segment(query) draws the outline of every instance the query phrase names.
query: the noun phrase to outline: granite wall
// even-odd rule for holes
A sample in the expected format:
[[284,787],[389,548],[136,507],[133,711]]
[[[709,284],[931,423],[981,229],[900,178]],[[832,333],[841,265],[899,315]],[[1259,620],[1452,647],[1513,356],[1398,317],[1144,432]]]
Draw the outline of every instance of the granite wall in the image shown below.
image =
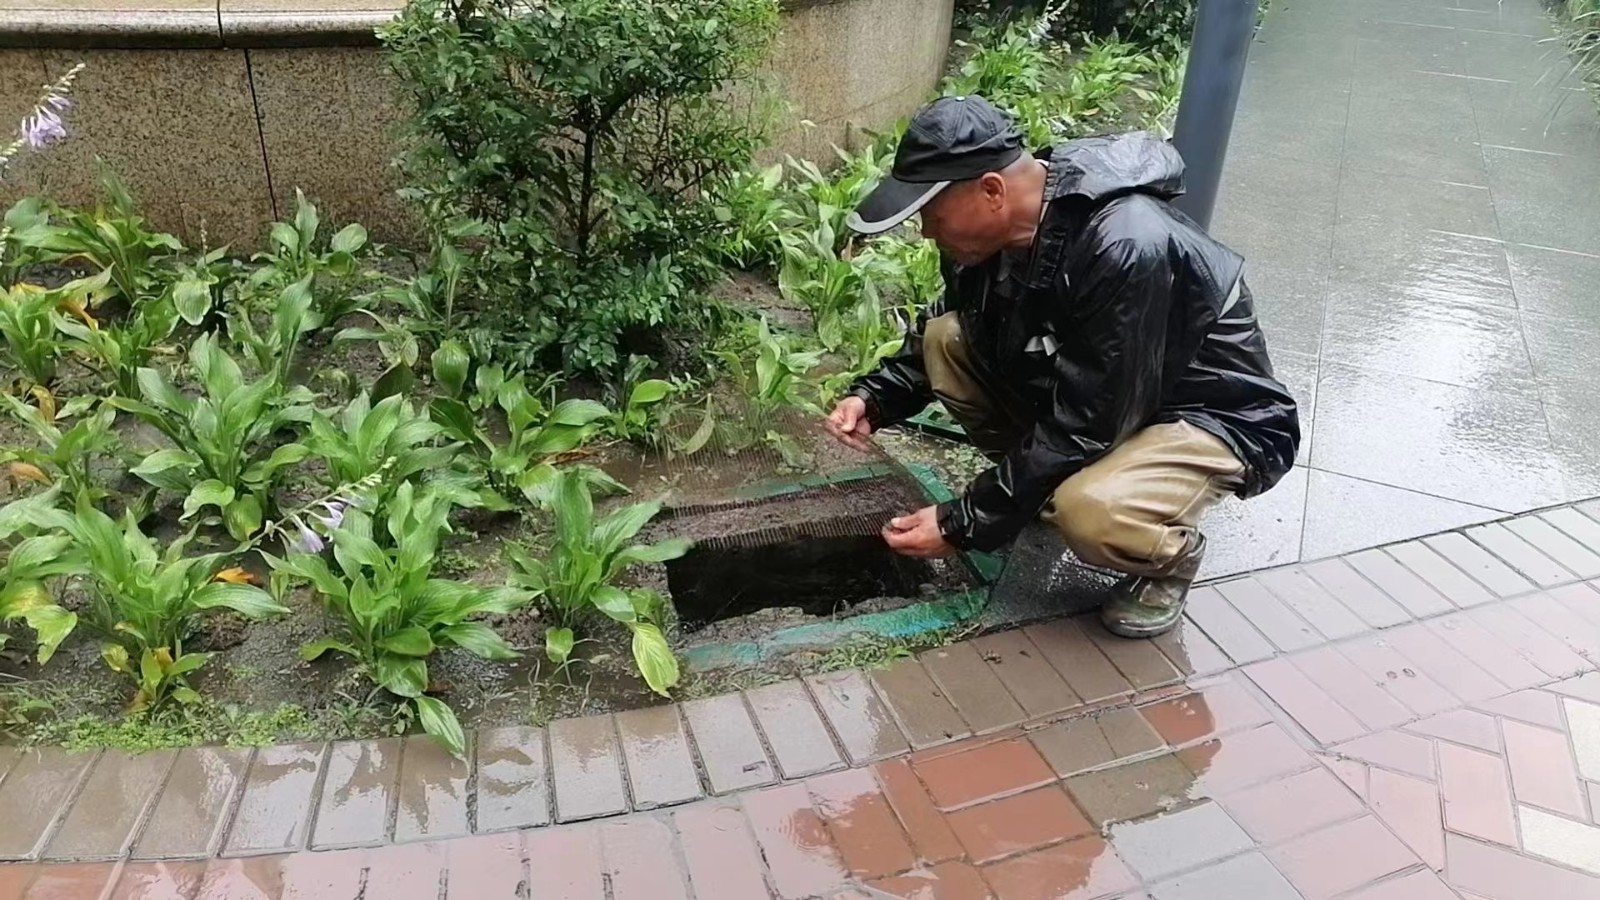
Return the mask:
[[[87,64],[76,87],[69,138],[43,155],[23,157],[0,181],[0,203],[39,191],[76,205],[94,202],[97,156],[126,179],[149,219],[193,244],[253,250],[270,220],[291,215],[296,188],[317,200],[325,222],[362,221],[378,241],[415,243],[415,225],[395,195],[396,126],[404,114],[394,84],[371,37],[372,27],[393,12],[369,0],[0,0],[0,123],[16,122],[44,84],[79,60]],[[883,128],[909,113],[934,90],[944,68],[954,0],[787,0],[782,32],[766,74],[787,106],[767,155],[829,159],[832,145],[857,146],[865,129]]]

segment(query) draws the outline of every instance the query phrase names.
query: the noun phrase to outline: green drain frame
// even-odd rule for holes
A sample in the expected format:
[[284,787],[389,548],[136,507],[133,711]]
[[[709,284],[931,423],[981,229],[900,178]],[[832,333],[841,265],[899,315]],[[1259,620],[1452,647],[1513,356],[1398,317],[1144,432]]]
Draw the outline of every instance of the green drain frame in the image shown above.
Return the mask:
[[[992,588],[1004,567],[1003,558],[994,554],[964,550],[959,556],[977,586],[967,590],[947,594],[892,610],[778,629],[757,640],[703,644],[685,650],[681,657],[692,672],[756,664],[793,650],[835,646],[863,634],[902,640],[958,626],[974,620],[986,608]],[[853,481],[903,474],[899,467],[881,462],[822,476],[810,476],[790,481],[769,482],[745,488],[734,495],[739,500],[767,499],[817,487],[846,484]],[[946,502],[955,496],[928,467],[911,463],[902,470],[910,473],[930,503]]]

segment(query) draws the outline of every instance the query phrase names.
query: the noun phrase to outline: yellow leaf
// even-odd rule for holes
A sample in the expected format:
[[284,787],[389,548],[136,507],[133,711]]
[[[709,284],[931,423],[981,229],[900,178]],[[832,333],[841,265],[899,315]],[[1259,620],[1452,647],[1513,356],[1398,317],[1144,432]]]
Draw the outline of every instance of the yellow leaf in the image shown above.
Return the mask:
[[58,304],[59,308],[81,321],[91,329],[98,329],[97,321],[87,312],[81,299],[76,297],[63,297]]
[[164,672],[172,666],[173,660],[170,649],[166,647],[160,647],[153,651],[154,658],[162,670]]
[[214,581],[235,584],[261,584],[256,576],[240,567],[231,567],[219,571],[214,577]]
[[42,385],[36,385],[31,388],[30,392],[37,402],[37,406],[46,421],[54,421],[57,413],[57,405],[52,393]]
[[101,655],[103,659],[112,670],[121,673],[127,673],[131,671],[129,664],[129,656],[127,651],[123,646],[116,644],[107,644],[102,647]]
[[11,462],[8,467],[8,473],[13,482],[19,484],[25,480],[48,486],[51,482],[50,478],[43,470],[31,464],[23,462]]
[[19,293],[43,293],[46,289],[42,286],[30,283],[19,283],[12,286],[12,290]]

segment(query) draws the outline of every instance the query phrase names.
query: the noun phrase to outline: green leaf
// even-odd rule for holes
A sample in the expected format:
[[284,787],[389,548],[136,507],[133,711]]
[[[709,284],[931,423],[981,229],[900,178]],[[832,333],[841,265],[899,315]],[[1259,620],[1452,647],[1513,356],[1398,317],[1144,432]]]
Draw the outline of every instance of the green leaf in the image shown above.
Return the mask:
[[674,537],[649,545],[634,545],[621,550],[612,560],[610,573],[615,574],[630,565],[641,563],[661,563],[682,557],[692,548],[693,542],[689,538]]
[[210,659],[212,654],[208,653],[188,653],[173,662],[167,673],[168,677],[176,677],[184,675],[201,667]]
[[155,486],[175,490],[182,490],[188,487],[190,475],[201,463],[199,457],[187,451],[174,449],[164,449],[151,454],[130,470],[132,474]]
[[35,631],[38,646],[37,661],[41,665],[49,661],[58,647],[75,628],[78,618],[76,614],[56,605],[35,606],[20,613],[21,618]]
[[586,546],[592,537],[593,519],[593,504],[588,486],[582,479],[569,472],[562,472],[557,482],[554,499],[554,509],[558,537],[562,545],[573,548]]
[[602,613],[619,622],[630,623],[636,621],[636,613],[632,601],[624,591],[612,585],[601,585],[596,587],[591,597],[593,606]]
[[574,647],[574,634],[571,628],[550,627],[545,631],[545,654],[553,663],[562,664],[568,660]]
[[699,426],[690,438],[679,447],[679,451],[687,455],[692,455],[703,449],[713,436],[715,431],[715,418],[712,406],[708,403]]
[[224,508],[224,522],[229,534],[237,540],[245,540],[261,528],[263,515],[260,502],[254,494],[246,494],[235,499]]
[[435,644],[427,629],[413,625],[398,630],[377,642],[379,647],[397,654],[414,657],[424,657],[434,650]]
[[628,400],[630,406],[646,405],[658,402],[670,394],[673,388],[670,382],[659,379],[650,379],[642,382],[635,386]]
[[678,663],[660,629],[652,624],[643,623],[633,625],[632,650],[638,669],[651,689],[662,696],[670,696],[669,690],[678,683],[680,675]]
[[207,479],[194,487],[184,501],[182,518],[187,519],[193,516],[198,510],[207,505],[213,505],[224,509],[235,497],[234,489],[215,479]]
[[374,680],[384,688],[399,696],[406,697],[417,697],[422,695],[428,685],[426,662],[421,658],[381,655],[375,663]]
[[429,405],[430,418],[444,429],[446,435],[455,440],[472,442],[477,440],[477,428],[475,418],[467,405],[457,400],[448,398],[436,398]]
[[548,424],[572,426],[583,426],[610,415],[610,411],[601,403],[590,400],[567,400],[557,405],[550,413]]
[[192,704],[202,702],[202,696],[192,688],[185,685],[181,685],[172,690],[171,696],[174,700],[180,703],[187,704]]
[[471,361],[471,357],[465,347],[458,341],[452,339],[443,341],[431,356],[432,373],[435,381],[445,388],[452,397],[459,396],[463,391]]
[[627,541],[632,539],[660,510],[660,503],[648,502],[632,504],[612,512],[597,523],[593,533],[593,544],[597,552],[604,556],[612,555]]
[[385,371],[377,380],[372,389],[372,396],[375,401],[396,395],[402,395],[410,391],[415,384],[415,373],[408,365],[398,364]]
[[366,229],[360,223],[352,223],[335,234],[330,241],[330,249],[335,252],[344,253],[355,253],[367,244],[368,237]]
[[439,636],[441,642],[447,641],[479,657],[494,660],[508,660],[517,658],[520,654],[488,625],[480,622],[463,622],[441,630]]
[[276,602],[266,591],[250,585],[221,582],[211,582],[196,592],[191,601],[196,609],[209,609],[219,607],[230,609],[252,619],[262,619],[275,615],[287,614],[290,610]]
[[456,757],[465,757],[465,738],[460,724],[452,709],[442,701],[435,698],[418,695],[415,699],[419,716],[419,720],[425,732],[439,740]]
[[192,326],[199,326],[212,306],[212,298],[209,282],[189,275],[174,284],[173,297],[176,309],[185,322]]
[[354,657],[359,655],[356,649],[347,644],[330,637],[323,638],[306,644],[300,648],[299,655],[302,660],[308,662],[318,658],[328,651],[336,651]]

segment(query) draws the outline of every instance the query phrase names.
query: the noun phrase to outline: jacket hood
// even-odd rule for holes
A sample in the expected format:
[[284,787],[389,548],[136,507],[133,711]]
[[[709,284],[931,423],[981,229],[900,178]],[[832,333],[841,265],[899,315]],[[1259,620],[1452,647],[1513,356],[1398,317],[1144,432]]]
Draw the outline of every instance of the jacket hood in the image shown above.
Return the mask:
[[1119,135],[1098,136],[1073,140],[1056,146],[1048,154],[1050,173],[1046,188],[1047,200],[1074,195],[1097,201],[1136,191],[1169,200],[1184,193],[1184,162],[1173,145],[1151,132],[1138,131]]

